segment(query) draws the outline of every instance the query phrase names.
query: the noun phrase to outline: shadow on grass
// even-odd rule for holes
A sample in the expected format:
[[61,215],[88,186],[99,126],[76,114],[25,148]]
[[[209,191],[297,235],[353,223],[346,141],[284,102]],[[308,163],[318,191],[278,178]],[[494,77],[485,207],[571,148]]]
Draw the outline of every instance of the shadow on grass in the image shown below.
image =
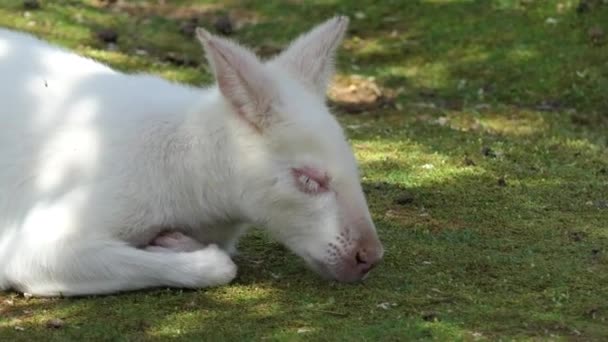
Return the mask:
[[[310,17],[320,21],[338,13],[347,14],[352,18],[350,30],[339,64],[341,70],[373,76],[386,86],[403,89],[403,101],[445,101],[464,105],[485,102],[555,109],[575,108],[591,116],[604,114],[608,104],[604,91],[608,85],[608,75],[604,74],[607,50],[593,44],[587,34],[588,28],[603,26],[608,15],[608,6],[601,5],[583,14],[577,14],[574,4],[558,4],[554,2],[488,1],[453,1],[449,2],[411,1],[352,1],[263,2],[250,0],[242,2],[204,3],[185,1],[175,4],[153,2],[121,3],[108,7],[93,6],[88,2],[55,2],[46,4],[33,16],[48,14],[50,20],[41,20],[45,24],[28,26],[28,19],[13,19],[6,24],[55,38],[73,47],[79,44],[105,48],[95,37],[95,32],[102,28],[113,28],[118,34],[118,49],[131,56],[140,48],[152,54],[142,60],[142,64],[132,62],[105,60],[122,69],[150,68],[148,60],[165,63],[168,51],[191,61],[202,62],[202,54],[193,37],[180,34],[180,29],[191,17],[198,19],[201,26],[212,27],[216,17],[227,12],[239,28],[232,37],[255,48],[262,54],[275,52],[297,35],[311,27]],[[6,11],[15,18],[22,18],[21,1],[10,1]],[[201,82],[201,78],[189,77],[188,82]],[[553,18],[557,24],[547,24],[547,18]]]

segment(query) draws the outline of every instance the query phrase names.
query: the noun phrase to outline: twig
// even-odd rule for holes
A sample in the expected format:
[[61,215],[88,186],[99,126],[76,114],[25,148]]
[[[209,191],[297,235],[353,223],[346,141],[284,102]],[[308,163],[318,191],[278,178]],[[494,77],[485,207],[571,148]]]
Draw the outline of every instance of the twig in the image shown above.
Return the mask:
[[338,316],[344,317],[348,316],[348,314],[339,312],[332,311],[319,309],[312,309],[312,311],[315,311],[330,314]]

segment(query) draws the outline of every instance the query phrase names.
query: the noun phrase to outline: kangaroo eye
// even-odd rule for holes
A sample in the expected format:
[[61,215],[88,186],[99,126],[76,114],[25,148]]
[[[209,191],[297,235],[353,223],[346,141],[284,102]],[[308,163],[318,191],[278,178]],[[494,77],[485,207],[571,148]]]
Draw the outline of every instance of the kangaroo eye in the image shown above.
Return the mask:
[[316,169],[308,167],[303,168],[293,169],[292,170],[296,183],[299,190],[306,193],[314,194],[323,192],[328,191],[328,184],[329,180],[328,176],[324,173]]
[[315,193],[319,192],[320,187],[319,183],[307,176],[303,174],[298,177],[298,181],[301,189],[305,192],[311,193]]

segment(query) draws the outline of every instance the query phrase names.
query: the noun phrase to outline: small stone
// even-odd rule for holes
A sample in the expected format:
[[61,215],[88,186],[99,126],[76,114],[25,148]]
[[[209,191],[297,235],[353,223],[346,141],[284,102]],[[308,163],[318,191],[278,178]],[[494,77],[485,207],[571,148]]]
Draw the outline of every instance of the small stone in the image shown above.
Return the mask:
[[592,124],[591,120],[586,116],[585,115],[573,114],[570,119],[573,124],[579,125],[583,125],[587,126]]
[[608,209],[608,200],[598,200],[593,204],[599,209]]
[[282,47],[281,45],[271,40],[265,40],[265,41],[258,45],[254,48],[256,53],[263,57],[269,57],[277,54],[281,51]]
[[232,22],[228,16],[226,15],[225,15],[220,17],[215,21],[214,26],[217,31],[218,32],[225,35],[229,35],[233,33],[234,31]]
[[581,0],[576,8],[576,12],[579,14],[585,13],[589,11],[590,10],[590,6],[587,0]]
[[574,231],[569,234],[571,240],[575,242],[580,242],[584,239],[585,235],[583,232],[578,231]]
[[413,203],[415,199],[413,195],[411,193],[407,192],[403,192],[396,197],[395,196],[394,203],[400,205],[405,205]]
[[40,7],[40,2],[39,4],[38,0],[24,0],[23,2],[23,6],[25,9],[32,10],[39,9]]
[[507,186],[507,183],[505,177],[503,176],[504,177],[500,177],[497,182],[498,186],[503,187]]
[[150,328],[150,324],[147,322],[143,320],[141,320],[137,322],[137,330],[144,332],[149,328]]
[[599,312],[599,309],[596,307],[592,307],[585,312],[585,316],[592,319],[596,319],[597,316]]
[[421,97],[426,98],[434,98],[437,96],[437,92],[433,89],[426,88],[422,88],[418,93]]
[[464,161],[463,159],[463,164],[466,166],[476,166],[476,164],[469,156],[465,156]]
[[439,117],[435,122],[440,126],[445,126],[449,123],[449,119],[446,117]]
[[492,158],[496,158],[496,152],[491,149],[490,147],[486,146],[484,146],[481,151],[482,155],[486,157]]
[[390,309],[391,306],[395,306],[388,302],[385,302],[378,304],[377,307],[383,309],[383,310],[387,310]]
[[428,311],[430,312],[425,312],[422,314],[422,318],[424,321],[431,322],[435,322],[439,321],[439,315],[437,312],[433,311]]
[[198,20],[197,18],[193,18],[187,21],[186,21],[181,24],[179,29],[180,33],[184,35],[189,37],[193,37],[195,33],[195,31],[198,25]]
[[558,21],[557,19],[550,17],[545,20],[546,25],[547,24],[552,25],[556,25]]
[[558,100],[554,100],[548,99],[550,100],[544,100],[539,103],[536,107],[539,111],[549,111],[547,112],[555,111],[563,107],[563,104]]
[[111,29],[102,29],[96,33],[97,38],[102,41],[106,43],[117,43],[118,37],[118,33],[115,31]]
[[46,326],[49,328],[57,329],[62,328],[65,324],[66,323],[62,320],[57,318],[53,319],[51,319],[47,321]]
[[462,99],[456,98],[454,99],[448,99],[445,104],[446,108],[450,109],[451,110],[458,111],[462,110],[464,106],[464,102]]
[[181,66],[185,64],[185,61],[184,56],[182,56],[174,52],[167,52],[165,56],[164,55],[164,60],[172,64],[177,66]]
[[467,84],[467,80],[465,79],[460,79],[458,82],[457,86],[457,90],[461,90],[464,89]]
[[591,42],[595,45],[600,45],[602,44],[605,37],[605,33],[601,26],[594,26],[588,30],[588,36]]

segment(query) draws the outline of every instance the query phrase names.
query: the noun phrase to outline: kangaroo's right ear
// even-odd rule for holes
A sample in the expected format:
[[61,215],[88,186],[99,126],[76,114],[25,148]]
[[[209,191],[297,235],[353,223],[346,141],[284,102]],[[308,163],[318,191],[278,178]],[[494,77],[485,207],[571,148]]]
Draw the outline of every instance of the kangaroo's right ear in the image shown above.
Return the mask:
[[272,104],[279,96],[273,81],[267,76],[265,67],[253,53],[233,42],[213,35],[201,28],[196,28],[197,39],[202,43],[220,90],[223,95],[240,115],[260,131],[267,127],[272,120]]
[[342,41],[348,26],[349,20],[347,16],[337,16],[319,25],[307,33],[298,38],[282,53],[275,58],[270,63],[278,65],[284,68],[295,77],[307,84],[310,88],[324,98],[329,83],[334,73],[334,60],[335,54]]

